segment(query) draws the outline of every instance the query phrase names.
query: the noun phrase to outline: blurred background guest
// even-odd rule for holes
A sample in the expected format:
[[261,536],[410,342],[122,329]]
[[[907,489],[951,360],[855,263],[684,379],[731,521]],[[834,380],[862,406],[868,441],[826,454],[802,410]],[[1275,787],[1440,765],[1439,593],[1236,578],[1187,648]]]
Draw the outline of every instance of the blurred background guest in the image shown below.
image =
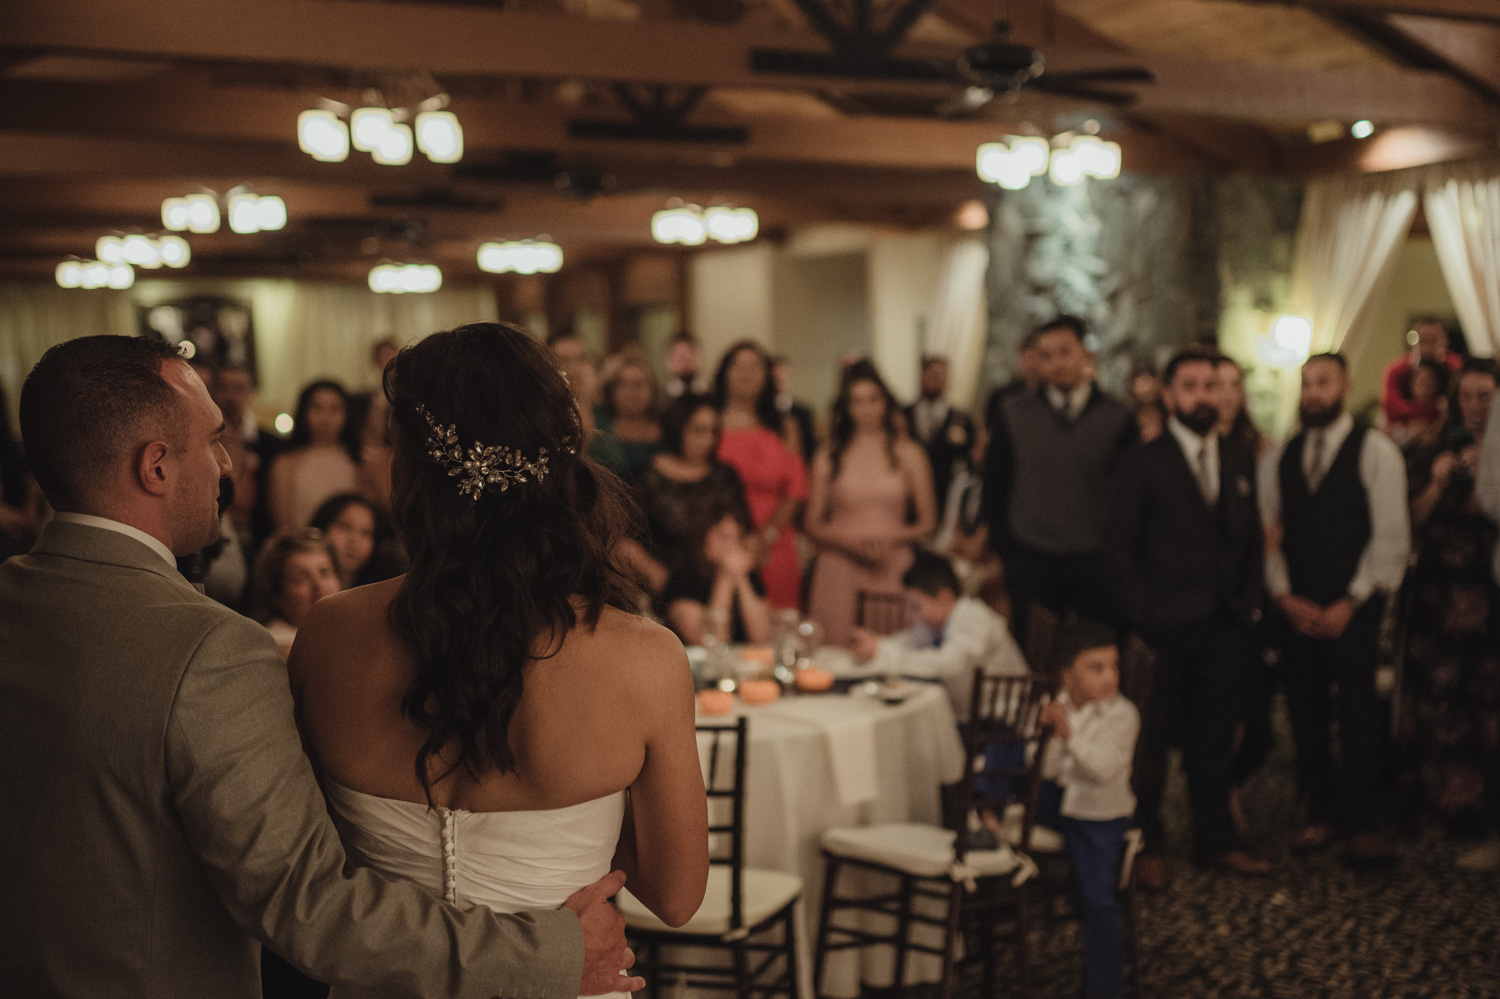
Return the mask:
[[704,532],[687,559],[673,572],[663,595],[668,623],[686,644],[701,645],[709,632],[720,642],[766,644],[772,637],[771,614],[742,521],[732,514],[726,514]]
[[269,499],[272,524],[278,533],[288,533],[306,527],[317,508],[329,497],[340,493],[357,491],[359,486],[358,471],[349,439],[347,394],[339,383],[329,380],[312,382],[301,392],[294,415],[294,424],[287,448],[273,460],[269,478]]
[[801,603],[801,572],[798,562],[795,530],[792,525],[807,495],[806,470],[802,460],[788,444],[787,422],[776,406],[770,359],[764,348],[752,341],[742,341],[729,348],[721,362],[715,380],[714,396],[722,418],[719,458],[734,468],[743,482],[756,533],[750,548],[755,552],[770,604],[777,609],[798,608]]
[[679,330],[669,341],[665,365],[668,377],[665,391],[668,398],[676,398],[685,394],[703,394],[711,389],[703,376],[700,348],[697,338],[688,330]]
[[334,552],[341,589],[382,581],[400,574],[405,569],[405,560],[392,536],[386,519],[365,496],[355,493],[344,493],[330,498],[321,505],[310,521],[310,528],[321,532]]
[[1218,355],[1215,364],[1219,394],[1217,404],[1219,416],[1217,431],[1221,436],[1238,441],[1259,458],[1269,443],[1256,427],[1249,413],[1242,369],[1238,362],[1224,355]]
[[21,445],[13,435],[10,424],[10,411],[3,387],[0,385],[0,560],[29,551],[39,531],[45,510],[45,501],[27,466]]
[[985,426],[987,430],[993,428],[999,414],[1001,401],[1008,395],[1018,391],[1034,391],[1041,386],[1043,379],[1039,346],[1040,330],[1031,330],[1022,340],[1019,346],[1015,374],[1012,380],[993,390],[986,402],[985,411]]
[[[547,343],[556,356],[576,402],[584,433],[584,439],[592,442],[597,432],[598,409],[600,390],[600,379],[596,360],[583,341],[570,327],[565,327],[547,338]],[[591,442],[591,456],[603,461],[603,451],[595,453]]]
[[922,359],[920,382],[921,397],[904,412],[911,436],[926,450],[938,510],[945,509],[950,485],[957,470],[966,465],[974,436],[974,423],[969,414],[950,405],[946,399],[949,366],[946,357],[931,355]]
[[644,359],[627,356],[618,359],[611,374],[603,385],[598,425],[602,463],[629,483],[650,464],[652,458],[663,450],[661,423],[659,419],[661,399],[654,373]]
[[1112,622],[1116,617],[1103,555],[1109,479],[1122,455],[1139,439],[1132,411],[1093,384],[1091,355],[1084,345],[1087,325],[1077,317],[1060,316],[1038,329],[1037,348],[1044,384],[1038,391],[1015,391],[1002,399],[985,458],[984,502],[991,544],[1003,562],[1011,600],[1013,630],[1024,640],[1030,605],[1036,601],[1061,617],[1070,610],[1089,620]]
[[794,373],[790,360],[783,354],[773,358],[773,377],[776,389],[776,404],[779,411],[795,426],[797,433],[797,449],[804,461],[810,463],[818,443],[815,422],[810,408],[796,399],[793,389]]
[[1166,414],[1162,399],[1162,382],[1154,366],[1143,364],[1135,367],[1127,384],[1127,400],[1135,416],[1139,438],[1143,442],[1149,442],[1161,434],[1165,426]]
[[635,492],[645,515],[647,531],[646,550],[651,562],[644,568],[655,592],[661,593],[671,575],[682,570],[709,526],[717,523],[727,514],[738,518],[747,532],[754,528],[742,481],[733,467],[719,459],[720,416],[711,396],[689,394],[672,401],[662,415],[662,440],[665,450],[653,456],[649,465],[635,481]]
[[1385,431],[1394,437],[1397,429],[1416,420],[1432,420],[1436,415],[1437,403],[1435,398],[1420,400],[1412,398],[1411,370],[1424,360],[1439,364],[1453,372],[1459,369],[1463,361],[1461,355],[1449,349],[1449,335],[1443,321],[1436,317],[1424,316],[1413,323],[1416,342],[1413,347],[1389,363],[1383,376],[1381,405],[1385,418]]
[[317,601],[341,590],[335,554],[326,538],[319,531],[304,530],[278,535],[269,540],[257,558],[254,570],[254,588],[251,616],[264,625],[278,644],[284,657],[289,653],[297,631],[308,612]]
[[1475,488],[1480,455],[1488,432],[1487,419],[1496,395],[1496,372],[1491,362],[1475,359],[1464,364],[1457,379],[1455,414],[1437,443],[1416,447],[1409,452],[1408,469],[1416,563],[1410,578],[1399,736],[1407,754],[1406,769],[1418,807],[1440,819],[1452,833],[1468,836],[1495,834],[1495,758],[1500,749],[1500,587],[1492,573],[1498,526],[1479,508]]
[[1414,415],[1402,423],[1388,423],[1386,429],[1389,436],[1404,448],[1413,447],[1429,448],[1437,444],[1448,417],[1448,391],[1450,380],[1450,371],[1443,363],[1422,358],[1410,368],[1403,382],[1406,395],[1413,405]]
[[273,435],[260,429],[254,413],[255,386],[249,369],[242,365],[227,365],[217,371],[211,395],[225,417],[226,427],[223,443],[232,463],[231,477],[234,483],[234,500],[227,512],[244,545],[252,549],[268,536],[271,530],[268,499],[268,469],[282,443]]
[[829,443],[815,456],[805,530],[819,548],[809,587],[808,616],[823,626],[828,643],[846,647],[853,639],[859,591],[900,595],[902,575],[912,563],[912,545],[931,534],[936,525],[936,504],[926,456],[919,445],[896,429],[896,403],[872,363],[862,360],[849,367],[832,414]]
[[[1301,368],[1300,432],[1283,446],[1265,453],[1257,481],[1267,539],[1266,588],[1287,622],[1284,675],[1297,758],[1299,792],[1307,807],[1307,822],[1293,843],[1300,850],[1317,850],[1343,835],[1346,858],[1357,864],[1387,863],[1392,851],[1384,835],[1379,783],[1386,741],[1376,683],[1380,625],[1388,596],[1398,590],[1405,575],[1411,543],[1405,468],[1400,451],[1386,435],[1356,423],[1343,407],[1350,387],[1346,360],[1338,353],[1312,355]],[[1335,717],[1340,751],[1336,758],[1332,750]]]

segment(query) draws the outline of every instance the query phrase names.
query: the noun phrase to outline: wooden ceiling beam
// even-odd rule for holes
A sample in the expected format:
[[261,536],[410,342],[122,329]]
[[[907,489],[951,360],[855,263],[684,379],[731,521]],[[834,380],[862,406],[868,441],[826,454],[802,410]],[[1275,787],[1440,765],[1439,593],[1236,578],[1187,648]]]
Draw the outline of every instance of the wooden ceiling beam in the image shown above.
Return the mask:
[[1493,0],[1248,0],[1258,3],[1301,7],[1305,9],[1380,14],[1399,13],[1467,21],[1484,21],[1500,23],[1500,5]]
[[[422,3],[361,3],[350,0],[221,0],[206,6],[194,0],[155,0],[151,4],[123,5],[105,0],[51,0],[10,11],[0,29],[0,41],[34,48],[152,59],[337,67],[353,71],[413,67],[437,73],[771,88],[880,90],[941,96],[953,93],[953,83],[815,78],[752,72],[750,50],[759,47],[827,51],[822,40],[813,35],[676,22],[627,22]],[[1220,62],[1155,53],[1129,54],[1059,43],[1042,49],[1052,71],[1143,63],[1158,76],[1157,84],[1142,87],[1137,108],[1262,121],[1347,117],[1406,123],[1453,124],[1496,117],[1472,92],[1443,74],[1406,70],[1328,70]],[[954,59],[957,48],[906,46],[907,54]]]
[[1451,70],[1492,100],[1500,100],[1500,23],[1467,23],[1430,17],[1396,14],[1384,18],[1388,26],[1420,45],[1448,66]]
[[[102,175],[158,166],[134,156],[132,142],[229,142],[236,157],[244,156],[245,171],[297,178],[348,178],[363,183],[394,181],[407,170],[423,170],[422,179],[437,181],[447,173],[418,157],[406,168],[381,167],[356,152],[343,164],[316,163],[294,147],[295,116],[306,104],[298,95],[280,91],[212,87],[181,80],[126,89],[96,85],[0,81],[0,136],[15,132],[39,141],[86,135],[122,143],[123,159],[113,162],[71,161],[66,170],[87,172],[91,165]],[[911,170],[971,169],[976,146],[1019,128],[1020,118],[961,122],[874,116],[811,118],[784,116],[739,120],[750,131],[747,143],[710,145],[579,139],[569,135],[567,125],[575,112],[553,103],[464,98],[451,105],[465,126],[466,162],[515,150],[547,150],[591,157],[603,164],[630,159],[699,166],[740,162],[777,162]],[[1159,137],[1128,133],[1117,136],[1125,146],[1126,169],[1170,172],[1210,167],[1200,155],[1183,155]],[[202,173],[214,150],[202,148],[186,159],[163,167],[181,174]],[[0,163],[0,172],[30,169],[23,157],[12,164]]]

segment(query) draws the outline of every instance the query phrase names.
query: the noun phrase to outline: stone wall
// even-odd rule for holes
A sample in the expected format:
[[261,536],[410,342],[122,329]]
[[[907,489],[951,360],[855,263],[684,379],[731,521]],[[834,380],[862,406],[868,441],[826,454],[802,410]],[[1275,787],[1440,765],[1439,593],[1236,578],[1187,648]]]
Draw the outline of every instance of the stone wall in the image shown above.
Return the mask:
[[1268,313],[1284,308],[1302,188],[1291,182],[1248,178],[1123,176],[1062,189],[1041,177],[1020,193],[996,189],[990,197],[990,266],[987,276],[990,316],[985,366],[987,384],[1001,384],[1012,376],[1017,345],[1028,329],[1061,311],[1083,316],[1092,326],[1102,384],[1118,392],[1135,362],[1160,363],[1177,348],[1188,343],[1219,343],[1237,357],[1254,347],[1226,342],[1226,325],[1244,324],[1243,312]]

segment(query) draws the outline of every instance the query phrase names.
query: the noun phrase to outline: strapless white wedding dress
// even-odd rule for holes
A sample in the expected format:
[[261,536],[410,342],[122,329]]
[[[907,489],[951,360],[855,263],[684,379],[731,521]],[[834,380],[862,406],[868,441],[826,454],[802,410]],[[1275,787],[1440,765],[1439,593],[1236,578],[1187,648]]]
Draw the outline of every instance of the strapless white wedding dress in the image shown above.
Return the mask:
[[[461,908],[483,906],[502,913],[557,908],[575,892],[608,874],[626,809],[624,791],[568,807],[538,811],[480,812],[440,808],[361,793],[325,778],[325,790],[346,851],[354,863],[394,878],[412,881]],[[350,994],[334,989],[330,998]],[[629,993],[614,993],[624,999]]]

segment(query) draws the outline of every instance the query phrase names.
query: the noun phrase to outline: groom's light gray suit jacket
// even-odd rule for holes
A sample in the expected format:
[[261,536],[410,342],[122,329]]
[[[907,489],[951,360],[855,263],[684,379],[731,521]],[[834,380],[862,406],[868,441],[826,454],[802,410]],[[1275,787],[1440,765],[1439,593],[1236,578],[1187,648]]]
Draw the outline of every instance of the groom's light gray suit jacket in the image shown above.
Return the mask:
[[573,999],[583,967],[578,920],[567,911],[500,916],[479,908],[461,914],[409,883],[393,883],[367,871],[345,871],[345,856],[297,734],[284,664],[266,631],[196,592],[159,554],[126,535],[95,527],[53,522],[30,554],[0,564],[0,996],[154,999],[259,999],[258,939],[322,982],[362,986],[386,995]]

